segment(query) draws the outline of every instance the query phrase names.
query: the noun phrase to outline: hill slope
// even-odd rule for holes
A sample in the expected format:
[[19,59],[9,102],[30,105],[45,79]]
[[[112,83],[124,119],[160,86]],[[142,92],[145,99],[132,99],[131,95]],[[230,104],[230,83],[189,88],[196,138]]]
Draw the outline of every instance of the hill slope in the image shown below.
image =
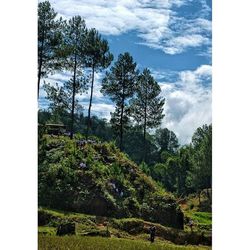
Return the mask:
[[173,196],[162,189],[150,178],[143,173],[136,164],[129,160],[126,155],[122,153],[111,143],[102,143],[95,141],[86,141],[80,137],[73,140],[63,136],[57,137],[46,135],[39,139],[39,166],[38,170],[39,186],[39,205],[58,209],[78,212],[90,214],[120,218],[129,217],[138,217],[150,221],[155,222],[172,227],[183,229],[183,215]]
[[171,242],[175,244],[182,245],[190,244],[191,245],[211,245],[212,239],[211,234],[204,232],[197,232],[199,231],[192,232],[163,226],[159,224],[146,221],[141,219],[133,218],[128,218],[116,219],[109,217],[105,217],[60,211],[43,208],[39,208],[38,215],[39,235],[55,236],[60,225],[73,224],[75,225],[75,229],[71,231],[67,231],[68,234],[72,233],[78,236],[89,236],[93,237],[96,236],[116,238],[124,238],[134,240],[142,240],[147,242],[149,239],[149,228],[154,225],[156,229],[156,241]]

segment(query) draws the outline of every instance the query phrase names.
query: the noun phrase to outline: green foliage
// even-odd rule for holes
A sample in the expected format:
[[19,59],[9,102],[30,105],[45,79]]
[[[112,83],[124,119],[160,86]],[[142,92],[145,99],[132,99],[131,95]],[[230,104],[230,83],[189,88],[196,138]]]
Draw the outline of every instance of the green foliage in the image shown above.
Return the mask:
[[48,226],[44,227],[46,226],[41,226],[39,227],[38,228],[38,233],[44,235],[54,235],[55,237],[56,233],[56,228],[52,227],[46,227]]
[[138,80],[136,86],[136,92],[135,96],[131,99],[130,103],[131,115],[134,120],[137,124],[143,128],[143,159],[145,160],[147,153],[146,136],[146,132],[148,128],[154,128],[160,125],[163,117],[164,117],[163,112],[164,98],[159,97],[161,90],[158,84],[151,75],[149,69],[144,69],[142,74],[138,75]]
[[149,176],[150,174],[150,169],[148,165],[144,162],[142,162],[139,166],[142,171]]
[[92,29],[88,30],[86,38],[85,48],[84,55],[85,65],[88,67],[94,67],[94,71],[102,68],[107,68],[110,64],[113,59],[113,55],[109,52],[109,46],[107,40],[103,39],[96,29]]
[[[185,218],[187,222],[191,219],[194,223],[194,229],[192,230],[199,231],[208,232],[212,230],[212,213],[210,212],[201,212],[189,211],[185,211]],[[188,226],[188,222],[187,225],[185,226],[186,230],[188,230],[189,232],[190,228]]]
[[135,85],[137,78],[138,73],[136,69],[136,64],[133,60],[132,56],[127,52],[119,55],[117,60],[111,68],[109,72],[107,72],[105,78],[103,79],[101,92],[105,95],[109,96],[114,103],[115,101],[116,108],[114,113],[112,113],[111,122],[114,129],[119,135],[119,139],[120,149],[123,149],[123,134],[124,130],[129,123],[129,110],[128,101],[134,94],[135,89]]
[[[144,161],[145,162],[149,165],[153,165],[157,161],[159,157],[158,156],[157,148],[155,144],[153,136],[147,133],[146,136],[145,141],[143,135],[143,134],[140,127],[136,126],[132,126],[134,127],[131,127],[126,130],[126,134],[124,136],[124,152],[126,152],[132,160],[139,164]],[[145,146],[146,151],[146,155],[145,157],[144,146]]]
[[86,41],[87,30],[85,25],[85,21],[83,20],[81,16],[75,16],[69,19],[64,28],[64,38],[63,43],[65,63],[64,65],[66,70],[72,72],[72,77],[67,83],[66,81],[64,88],[68,91],[71,100],[70,110],[71,114],[70,135],[72,140],[74,128],[75,114],[75,107],[77,104],[75,96],[79,93],[81,94],[83,90],[86,85],[86,79],[83,74],[84,61],[83,59],[85,51],[84,50],[84,45]]
[[90,121],[92,101],[94,85],[94,74],[96,70],[107,68],[110,64],[113,59],[113,55],[109,52],[109,48],[107,40],[101,38],[101,37],[96,29],[90,29],[87,33],[87,35],[85,47],[85,55],[84,59],[85,63],[86,66],[91,68],[92,72],[91,90],[90,95],[89,107],[88,112],[87,134],[87,138],[89,134],[89,130],[91,126],[91,119]]
[[156,130],[155,137],[158,148],[159,146],[160,152],[161,152],[165,151],[172,155],[176,153],[179,146],[178,140],[176,136],[173,131],[171,131],[166,128],[162,129],[160,129]]
[[[209,168],[205,166],[209,161],[208,157],[211,156],[211,144],[206,144],[206,148],[205,146],[195,148],[191,145],[187,145],[179,148],[174,154],[167,151],[161,152],[156,146],[154,139],[154,136],[147,136],[146,140],[149,146],[148,147],[149,150],[145,166],[142,161],[143,157],[143,151],[141,150],[143,145],[143,135],[136,127],[128,129],[124,138],[124,150],[127,154],[127,156],[138,164],[142,163],[142,169],[146,174],[151,176],[169,191],[174,192],[179,196],[187,195],[191,193],[198,193],[205,187],[210,187],[204,183],[210,175],[211,177],[211,164]],[[86,146],[86,153],[80,150],[77,151],[77,158],[83,157],[86,163],[87,158],[89,164],[93,161],[93,157],[101,158],[106,163],[111,163],[114,159],[114,155],[124,157],[116,148],[116,143],[112,142],[113,152],[110,145],[105,149],[104,144],[100,147],[97,142],[95,150],[99,151],[98,155],[94,156],[92,150],[88,151]],[[101,120],[99,124],[99,118],[93,118],[92,120],[97,122],[95,127],[99,127],[103,134],[102,140],[111,136],[109,131],[110,127],[105,121]],[[72,154],[76,153],[74,143],[65,149],[65,154]],[[79,134],[74,136],[76,140],[81,140],[85,138],[83,135]],[[88,138],[96,142],[101,141],[97,137],[90,137]],[[207,154],[208,161],[202,161],[203,154]],[[39,154],[45,154],[45,149],[44,147],[39,150]],[[199,165],[195,165],[197,157],[200,157]],[[46,132],[39,129],[41,135]],[[44,140],[40,135],[38,140]],[[45,142],[41,141],[40,146]],[[161,153],[161,161],[159,155]],[[70,162],[70,159],[65,160]],[[203,171],[204,167],[207,170]],[[202,178],[206,175],[205,179]],[[156,162],[161,162],[160,164]]]
[[142,233],[144,228],[144,224],[142,220],[133,218],[127,218],[125,219],[113,220],[112,226],[113,224],[113,226],[118,228],[131,234],[137,234]]
[[[111,143],[94,142],[85,144],[83,147],[77,144],[77,139],[70,140],[67,136],[61,136],[57,137],[45,135],[43,144],[38,148],[46,153],[41,155],[38,177],[39,179],[39,205],[60,209],[117,217],[129,216],[147,218],[152,217],[154,221],[170,225],[174,227],[181,227],[181,223],[171,221],[171,217],[175,218],[177,206],[174,199],[145,174],[132,162]],[[151,216],[142,209],[142,204],[153,209],[157,209],[155,215]],[[162,217],[157,212],[159,209],[170,216]],[[167,203],[172,206],[166,206],[165,202]],[[82,138],[79,134],[78,138]]]
[[[204,125],[204,126],[197,129],[192,138],[191,150],[192,160],[192,170],[190,174],[190,178],[192,179],[192,185],[195,190],[200,191],[206,188],[211,188],[212,182],[212,125]],[[211,197],[209,197],[210,199],[211,201]]]
[[61,69],[62,67],[60,59],[60,55],[62,39],[62,27],[63,23],[62,18],[56,19],[57,14],[51,6],[50,1],[45,1],[43,2],[39,2],[38,7],[38,98],[39,96],[40,81],[41,77],[45,77],[49,73],[53,73],[53,71]]

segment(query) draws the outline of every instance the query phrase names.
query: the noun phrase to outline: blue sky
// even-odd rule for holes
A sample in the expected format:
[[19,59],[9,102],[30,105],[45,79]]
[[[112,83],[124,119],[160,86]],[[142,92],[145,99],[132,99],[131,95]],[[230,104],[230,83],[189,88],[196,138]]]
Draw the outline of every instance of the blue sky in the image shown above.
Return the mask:
[[[111,51],[116,59],[119,54],[127,51],[132,55],[140,70],[146,67],[150,69],[153,75],[160,85],[162,90],[162,96],[166,98],[164,110],[165,116],[162,123],[162,127],[167,127],[176,133],[181,144],[189,143],[192,135],[196,128],[212,122],[211,101],[211,83],[212,77],[211,56],[211,13],[211,0],[159,0],[155,1],[145,0],[124,0],[118,1],[96,0],[51,0],[51,4],[58,14],[67,19],[75,15],[80,15],[84,17],[88,28],[96,28],[109,43]],[[109,119],[111,113],[114,109],[114,104],[100,93],[101,83],[104,71],[96,75],[93,109],[93,114]],[[71,77],[66,71],[65,74],[56,74],[44,80],[51,83],[62,82]],[[89,99],[89,93],[78,97],[86,109]],[[43,91],[39,107],[46,107],[45,95]]]

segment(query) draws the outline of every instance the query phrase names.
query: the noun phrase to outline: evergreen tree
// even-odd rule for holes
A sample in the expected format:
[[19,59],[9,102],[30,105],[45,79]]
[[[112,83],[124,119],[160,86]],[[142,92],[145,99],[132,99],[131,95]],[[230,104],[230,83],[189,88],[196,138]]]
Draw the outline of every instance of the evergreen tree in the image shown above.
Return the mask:
[[[47,83],[44,86],[45,91],[47,95],[46,94],[46,99],[50,100],[49,106],[49,110],[51,113],[51,122],[60,123],[62,123],[68,126],[71,126],[71,116],[70,114],[72,110],[72,104],[73,86],[72,81],[73,83],[73,79],[70,79],[70,80],[64,83],[63,86],[59,86],[58,84],[54,85]],[[84,79],[79,78],[76,80],[74,92],[80,95],[86,90],[86,83]],[[77,113],[81,112],[83,107],[79,104],[79,100],[75,99],[74,106],[74,111],[75,109]]]
[[85,47],[87,31],[84,20],[79,16],[75,16],[69,20],[65,28],[64,35],[64,42],[65,64],[65,68],[73,73],[72,78],[69,83],[72,85],[71,108],[71,117],[70,134],[71,140],[73,137],[74,123],[75,101],[75,97],[77,93],[77,88],[82,85],[84,81],[83,74],[83,68],[85,64]]
[[139,75],[137,83],[136,95],[131,101],[131,114],[134,119],[139,126],[142,126],[143,130],[144,146],[144,161],[146,156],[146,132],[148,128],[154,128],[160,125],[163,117],[164,117],[163,112],[164,99],[159,96],[161,92],[160,86],[154,79],[151,75],[149,69],[144,69],[143,73]]
[[62,41],[61,29],[63,22],[61,18],[57,20],[56,19],[57,14],[51,6],[49,1],[45,1],[38,4],[38,99],[39,97],[40,81],[42,77],[46,76],[47,74],[52,72],[61,68],[60,57],[60,45]]
[[46,99],[49,100],[49,105],[48,109],[51,113],[51,118],[49,121],[53,123],[62,123],[62,118],[67,111],[68,109],[68,96],[65,92],[63,86],[59,86],[57,82],[55,85],[48,84],[50,83],[45,83],[44,85],[44,89],[46,93]]
[[156,142],[160,150],[160,153],[164,152],[164,151],[171,155],[176,153],[179,146],[178,139],[174,132],[167,129],[168,128],[164,128],[162,129],[157,129],[155,135]]
[[110,64],[113,59],[113,55],[109,52],[109,48],[107,40],[101,38],[101,37],[98,32],[94,29],[90,29],[88,32],[86,41],[85,50],[85,60],[86,66],[91,68],[91,86],[90,97],[88,113],[87,130],[87,138],[88,136],[91,123],[91,110],[93,94],[94,82],[94,76],[95,72],[104,68],[107,68]]
[[198,128],[195,132],[192,138],[192,143],[191,143],[193,167],[191,175],[192,177],[192,182],[194,186],[195,190],[200,191],[203,189],[207,189],[207,195],[211,202],[211,198],[208,189],[211,188],[212,184],[212,125],[202,125],[204,126]]
[[190,150],[190,146],[185,146],[181,148],[180,149],[178,153],[179,163],[179,165],[177,173],[177,192],[179,195],[186,194],[189,192],[187,184],[187,180],[189,172],[191,169],[191,161]]
[[130,98],[134,95],[135,90],[135,86],[137,79],[138,73],[136,69],[136,64],[133,60],[132,56],[127,52],[119,55],[118,59],[115,63],[111,68],[110,72],[107,72],[105,77],[103,80],[101,92],[105,95],[110,96],[111,100],[116,103],[116,108],[114,113],[112,113],[111,123],[116,131],[119,131],[119,146],[122,151],[123,149],[123,137],[124,129],[129,122],[129,107],[128,102]]

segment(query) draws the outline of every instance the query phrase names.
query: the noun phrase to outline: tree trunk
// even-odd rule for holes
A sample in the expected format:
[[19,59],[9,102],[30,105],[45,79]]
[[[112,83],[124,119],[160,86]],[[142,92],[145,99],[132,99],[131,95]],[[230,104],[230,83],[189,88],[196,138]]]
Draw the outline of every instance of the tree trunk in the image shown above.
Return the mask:
[[119,147],[122,152],[123,148],[123,120],[124,106],[124,98],[123,98],[121,107],[121,111],[120,124],[120,145]]
[[39,61],[38,76],[38,84],[37,97],[39,100],[39,96],[40,84],[41,73],[42,65],[42,58],[41,56]]
[[208,187],[206,190],[207,196],[211,205],[212,202],[211,198]]
[[123,148],[123,121],[124,105],[125,98],[124,95],[125,95],[124,92],[124,78],[125,78],[124,74],[124,70],[122,67],[122,100],[121,109],[120,124],[120,143],[119,147],[122,152]]
[[146,159],[146,135],[147,121],[147,117],[146,110],[147,108],[145,104],[144,115],[144,121],[143,136],[143,148],[144,146],[143,153],[143,160],[145,163]]
[[91,109],[92,103],[93,93],[94,77],[94,70],[95,68],[93,64],[92,66],[92,75],[91,90],[90,99],[88,113],[87,128],[87,132],[86,134],[87,138],[88,138],[91,120],[90,116],[91,114]]
[[71,117],[71,124],[70,135],[70,139],[74,138],[73,137],[73,133],[74,121],[74,113],[75,103],[75,99],[76,83],[76,71],[77,65],[76,54],[75,52],[74,66],[73,81],[73,86],[72,101]]
[[38,100],[39,98],[40,82],[42,70],[43,55],[44,39],[45,39],[44,36],[45,36],[43,31],[43,38],[40,52],[39,57],[38,73],[38,88],[37,96]]

